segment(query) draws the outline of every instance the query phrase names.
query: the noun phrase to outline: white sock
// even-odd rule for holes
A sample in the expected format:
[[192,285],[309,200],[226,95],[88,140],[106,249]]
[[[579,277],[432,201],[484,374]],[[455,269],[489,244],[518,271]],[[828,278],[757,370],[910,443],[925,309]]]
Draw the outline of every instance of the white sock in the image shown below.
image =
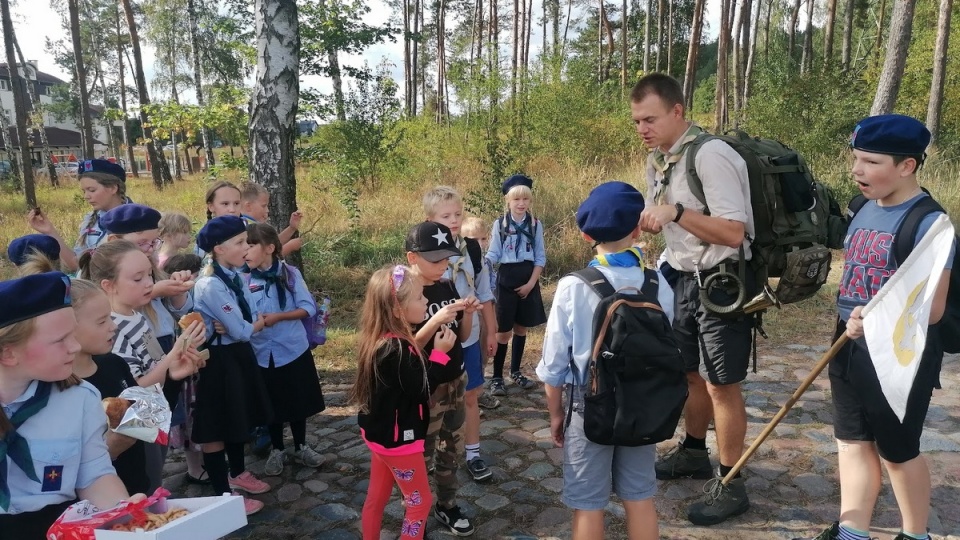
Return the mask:
[[465,445],[466,453],[466,457],[467,461],[480,457],[480,443],[472,444]]

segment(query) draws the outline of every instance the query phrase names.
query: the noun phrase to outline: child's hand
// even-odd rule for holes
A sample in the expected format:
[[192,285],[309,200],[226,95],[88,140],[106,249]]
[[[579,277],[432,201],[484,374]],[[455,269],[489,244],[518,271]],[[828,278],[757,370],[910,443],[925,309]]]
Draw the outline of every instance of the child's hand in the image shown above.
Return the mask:
[[222,334],[220,335],[226,334],[226,330],[225,328],[220,321],[214,320],[213,323],[214,329],[217,334]]
[[434,338],[434,349],[439,350],[445,353],[450,351],[453,347],[457,339],[456,334],[451,329],[446,326],[441,326],[440,330],[437,333]]
[[536,282],[531,282],[533,283],[528,283],[514,289],[521,299],[525,299],[536,284]]
[[271,327],[278,322],[280,322],[280,318],[278,313],[267,313],[262,315],[264,322],[264,326]]
[[181,348],[192,347],[196,349],[203,345],[206,340],[206,326],[201,322],[194,320],[180,336],[178,339],[178,344]]
[[289,227],[295,229],[299,229],[303,216],[302,212],[298,211],[294,211],[290,216]]
[[857,306],[852,310],[851,314],[846,323],[846,335],[851,339],[857,339],[863,336],[863,320],[861,314],[862,310],[862,306]]
[[111,460],[114,460],[124,452],[133,446],[138,440],[123,434],[119,434],[108,428],[105,436],[105,440]]
[[434,321],[440,325],[446,325],[455,321],[457,314],[465,309],[465,305],[461,300],[447,305],[437,311],[430,319],[430,321]]
[[562,448],[564,443],[564,427],[565,419],[563,415],[555,416],[551,414],[550,424],[551,436],[556,447]]
[[253,331],[258,332],[264,328],[265,322],[264,315],[262,314],[258,314],[258,318],[254,321],[253,326]]
[[480,302],[478,300],[475,296],[471,295],[462,300],[464,306],[464,310],[465,314],[472,314],[479,310],[481,306]]
[[290,253],[301,250],[303,246],[303,237],[298,237],[290,240],[283,245],[284,251],[286,253]]
[[157,281],[154,285],[152,292],[153,298],[162,297],[175,297],[188,293],[195,283],[190,279],[189,271],[185,271],[188,275],[186,280],[185,280],[173,278]]
[[167,373],[169,377],[174,380],[182,380],[195,374],[198,370],[196,362],[196,356],[191,354],[189,349],[184,349],[182,346],[173,348],[168,355],[169,364]]
[[27,225],[39,233],[43,234],[52,235],[56,234],[56,229],[53,225],[42,212],[40,208],[34,208],[28,212],[26,219]]

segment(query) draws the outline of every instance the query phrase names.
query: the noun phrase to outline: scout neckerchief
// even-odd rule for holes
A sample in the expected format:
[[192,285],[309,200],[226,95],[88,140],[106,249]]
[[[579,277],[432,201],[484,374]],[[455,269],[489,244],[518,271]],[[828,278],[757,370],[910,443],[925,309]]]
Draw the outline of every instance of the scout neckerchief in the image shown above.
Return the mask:
[[456,240],[456,248],[460,251],[461,255],[456,262],[450,262],[449,266],[451,270],[451,280],[455,282],[457,273],[462,270],[468,285],[471,290],[474,290],[475,277],[468,272],[463,268],[464,262],[467,258],[468,254],[467,241],[459,236]]
[[17,429],[21,426],[30,418],[41,411],[47,405],[51,391],[52,383],[39,380],[35,392],[10,418],[13,429],[7,432],[0,442],[0,508],[8,511],[11,497],[8,485],[7,463],[6,458],[10,457],[14,464],[18,466],[31,481],[41,483],[36,474],[28,442],[24,437],[17,433]]
[[252,313],[249,305],[246,300],[243,289],[243,285],[239,276],[236,272],[231,278],[221,266],[214,260],[212,264],[216,276],[222,280],[235,296],[243,318],[247,322],[253,323]]
[[637,247],[631,247],[624,250],[610,254],[599,254],[590,262],[588,266],[593,267],[601,266],[614,267],[637,267],[644,268],[642,251]]
[[519,236],[515,245],[515,256],[518,260],[523,238],[527,239],[531,247],[534,246],[535,241],[534,232],[534,222],[531,214],[526,213],[523,219],[518,223],[513,218],[512,213],[508,212],[504,215],[509,221],[513,228],[513,233]]
[[281,310],[285,309],[286,298],[284,281],[280,275],[280,261],[276,260],[270,268],[266,270],[252,269],[250,273],[252,278],[260,279],[266,282],[265,293],[269,292],[270,284],[274,285],[277,292],[279,305]]
[[652,163],[654,168],[662,176],[657,185],[654,197],[654,201],[658,204],[663,204],[663,198],[665,195],[665,187],[669,184],[671,171],[674,165],[680,161],[687,146],[695,140],[697,136],[704,132],[703,129],[695,124],[691,123],[686,131],[679,141],[679,147],[675,153],[665,153],[658,148],[653,151],[652,158]]

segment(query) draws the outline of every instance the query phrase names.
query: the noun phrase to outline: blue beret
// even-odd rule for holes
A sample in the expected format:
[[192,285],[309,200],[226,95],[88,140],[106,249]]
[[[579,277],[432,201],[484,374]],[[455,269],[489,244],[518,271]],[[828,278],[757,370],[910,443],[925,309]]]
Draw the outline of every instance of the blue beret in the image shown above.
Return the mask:
[[505,195],[514,187],[522,185],[532,189],[533,185],[533,180],[527,176],[522,174],[515,174],[505,180],[502,185],[502,193]]
[[852,133],[850,143],[851,148],[868,152],[902,156],[923,155],[931,139],[931,134],[924,124],[909,116],[890,114],[867,117],[859,122]]
[[53,311],[71,306],[70,291],[70,280],[66,275],[60,272],[48,272],[39,274],[34,274],[12,280],[0,282],[0,305],[5,306],[0,312],[0,328],[30,319]]
[[206,252],[211,252],[215,246],[246,231],[246,226],[244,221],[241,217],[227,215],[213,218],[206,223],[197,235],[196,243],[199,248]]
[[19,266],[25,263],[28,256],[33,252],[37,252],[54,261],[59,260],[60,252],[60,246],[57,240],[49,235],[41,234],[30,234],[13,240],[9,245],[7,251],[8,257],[14,265]]
[[78,165],[78,177],[86,173],[99,173],[111,175],[116,177],[122,181],[126,180],[126,172],[123,167],[115,163],[105,160],[99,159],[83,160]]
[[108,233],[115,234],[124,234],[157,229],[161,218],[160,212],[147,206],[133,203],[128,203],[116,207],[102,214],[99,219],[100,226]]
[[577,210],[576,218],[579,229],[597,242],[607,242],[620,240],[626,237],[638,226],[640,215],[644,208],[644,199],[641,193],[631,185],[620,181],[610,181],[602,184],[593,189]]

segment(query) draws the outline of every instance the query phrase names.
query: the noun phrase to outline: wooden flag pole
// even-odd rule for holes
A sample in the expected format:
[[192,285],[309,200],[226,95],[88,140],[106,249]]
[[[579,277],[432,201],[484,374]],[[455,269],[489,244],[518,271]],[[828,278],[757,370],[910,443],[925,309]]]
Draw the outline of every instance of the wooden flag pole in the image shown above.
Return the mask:
[[847,333],[843,333],[834,343],[831,347],[821,358],[798,388],[767,425],[757,438],[744,453],[728,474],[722,479],[721,484],[726,485],[733,479],[788,412],[799,399],[848,340]]

